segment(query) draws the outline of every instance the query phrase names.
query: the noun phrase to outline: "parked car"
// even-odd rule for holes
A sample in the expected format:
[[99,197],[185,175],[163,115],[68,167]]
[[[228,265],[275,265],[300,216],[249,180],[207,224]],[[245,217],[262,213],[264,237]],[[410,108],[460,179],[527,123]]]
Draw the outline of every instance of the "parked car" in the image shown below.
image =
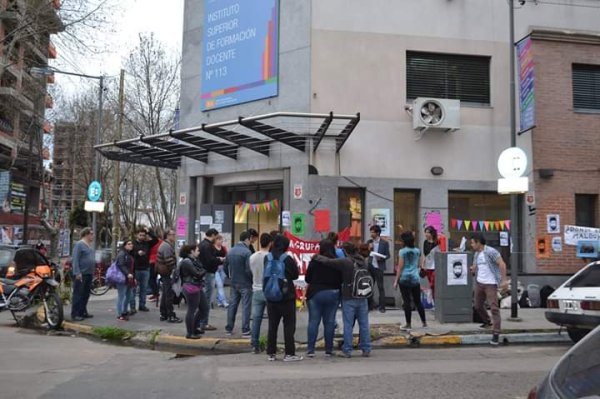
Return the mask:
[[600,325],[574,346],[564,355],[560,359],[541,383],[530,391],[528,399],[596,398],[600,397]]
[[36,249],[29,245],[16,246],[0,245],[0,278],[5,278],[16,279],[20,278],[26,274],[33,268],[38,265],[50,265],[56,278],[60,283],[60,274],[58,268],[58,266],[50,262]]
[[547,304],[547,309],[545,316],[547,320],[561,326],[565,326],[569,335],[573,342],[577,342],[583,338],[586,334],[600,324],[600,260],[587,265],[558,288],[548,297]]

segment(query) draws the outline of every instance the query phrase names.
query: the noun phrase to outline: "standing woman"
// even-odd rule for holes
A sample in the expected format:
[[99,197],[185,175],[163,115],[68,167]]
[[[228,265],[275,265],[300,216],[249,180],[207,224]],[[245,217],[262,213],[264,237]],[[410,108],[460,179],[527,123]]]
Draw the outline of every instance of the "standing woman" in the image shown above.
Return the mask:
[[[227,308],[228,304],[226,299],[224,287],[225,276],[224,267],[222,263],[218,268],[215,274],[215,281],[217,289],[217,306]],[[216,256],[219,258],[225,258],[227,254],[227,248],[223,244],[223,236],[220,234],[218,234],[215,239],[214,246],[216,250]]]
[[395,290],[399,284],[403,302],[403,306],[406,320],[406,324],[401,329],[407,331],[411,330],[411,317],[412,313],[411,304],[411,296],[417,309],[422,322],[423,327],[427,327],[424,310],[420,296],[420,281],[418,264],[420,255],[420,250],[414,246],[414,236],[412,232],[405,232],[401,234],[401,240],[405,246],[399,252],[399,263],[393,286]]
[[118,320],[124,321],[128,320],[127,306],[128,306],[132,294],[132,290],[131,286],[133,281],[133,258],[132,254],[133,248],[133,240],[125,240],[116,258],[115,262],[119,270],[125,277],[124,283],[120,284],[116,284],[117,291],[118,293],[116,305],[116,311]]
[[[330,357],[333,352],[333,345],[337,306],[340,300],[340,290],[342,282],[342,277],[341,272],[333,268],[325,266],[320,262],[314,259],[310,261],[305,278],[305,280],[309,285],[306,295],[309,309],[307,356],[314,357],[315,353],[315,345],[317,338],[320,323],[323,322],[325,347],[325,354]],[[319,254],[332,259],[337,258],[334,243],[327,239],[319,243],[320,247]]]
[[426,274],[432,293],[432,297],[434,297],[435,291],[435,253],[440,251],[437,230],[432,226],[427,226],[424,231],[425,233],[425,240],[423,244],[423,256],[421,260],[421,268],[426,270]]
[[198,260],[200,250],[198,245],[184,245],[181,249],[179,255],[181,259],[179,267],[182,284],[182,291],[186,299],[187,305],[187,311],[185,319],[186,329],[186,338],[191,339],[199,339],[204,332],[204,326],[199,324],[200,320],[205,318],[208,311],[208,303],[204,291],[204,275],[207,273]]

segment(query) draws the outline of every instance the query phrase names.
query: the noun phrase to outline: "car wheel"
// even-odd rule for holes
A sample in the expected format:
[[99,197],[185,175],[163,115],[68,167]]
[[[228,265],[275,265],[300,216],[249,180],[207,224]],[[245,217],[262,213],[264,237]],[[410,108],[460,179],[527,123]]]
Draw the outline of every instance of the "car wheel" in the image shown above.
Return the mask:
[[589,330],[571,327],[568,327],[567,330],[569,336],[571,340],[575,343],[579,342],[586,335],[591,331]]

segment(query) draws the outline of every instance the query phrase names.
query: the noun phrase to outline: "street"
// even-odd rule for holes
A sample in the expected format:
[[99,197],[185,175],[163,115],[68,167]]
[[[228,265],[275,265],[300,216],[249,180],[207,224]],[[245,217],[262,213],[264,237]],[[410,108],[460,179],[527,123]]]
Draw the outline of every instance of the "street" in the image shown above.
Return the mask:
[[69,336],[50,336],[33,331],[19,329],[4,323],[0,326],[0,346],[3,350],[0,368],[0,384],[3,398],[221,398],[255,397],[286,398],[444,398],[525,398],[531,387],[539,381],[569,346],[544,346],[468,347],[441,349],[410,349],[374,351],[371,358],[325,359],[320,352],[316,358],[296,363],[267,362],[265,355],[248,354],[194,357],[177,357],[173,354],[115,346]]

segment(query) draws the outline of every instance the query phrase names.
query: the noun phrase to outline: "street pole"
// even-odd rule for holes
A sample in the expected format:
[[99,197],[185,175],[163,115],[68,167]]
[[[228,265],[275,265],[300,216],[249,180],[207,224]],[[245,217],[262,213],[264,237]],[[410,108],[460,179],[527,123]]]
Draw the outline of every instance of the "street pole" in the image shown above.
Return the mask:
[[[117,243],[120,238],[120,162],[115,160],[114,164],[113,199],[113,238],[111,248],[112,259],[116,258],[117,250]],[[116,140],[120,140],[122,136],[124,113],[124,79],[125,71],[121,69],[120,74],[119,97],[119,115],[117,136]]]
[[[520,253],[520,227],[518,215],[519,211],[518,206],[519,203],[518,198],[519,194],[510,194],[511,244],[510,270],[511,276],[511,315],[509,320],[514,321],[520,321],[518,314],[518,294],[517,290]],[[516,129],[516,98],[515,75],[515,50],[514,45],[515,41],[514,28],[514,0],[509,0],[509,22],[510,38],[509,47],[510,55],[509,59],[510,79],[510,117],[511,147],[516,147],[517,132]]]
[[[96,145],[100,143],[100,139],[102,126],[102,121],[103,117],[102,113],[103,109],[103,101],[104,77],[100,75],[99,80],[99,94],[98,98],[99,100],[98,117],[98,121],[95,140]],[[94,234],[94,239],[92,243],[92,248],[95,254],[96,247],[97,233],[97,212],[92,212],[92,230]],[[94,180],[98,182],[99,176],[100,164],[100,160],[98,152],[94,150]]]

